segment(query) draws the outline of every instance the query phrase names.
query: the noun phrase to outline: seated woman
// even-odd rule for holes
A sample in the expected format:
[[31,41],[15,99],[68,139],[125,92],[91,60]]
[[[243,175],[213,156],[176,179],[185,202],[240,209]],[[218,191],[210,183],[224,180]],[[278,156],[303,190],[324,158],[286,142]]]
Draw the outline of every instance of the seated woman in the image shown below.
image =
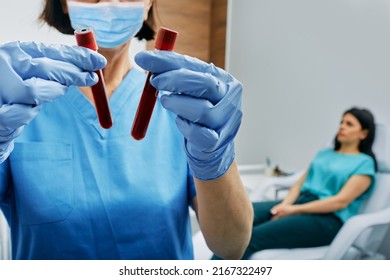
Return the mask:
[[[281,201],[274,201],[253,203],[254,211],[254,219],[251,239],[242,259],[249,259],[252,254],[260,250],[280,248],[297,248],[323,246],[330,244],[345,221],[358,213],[360,207],[373,188],[375,183],[376,161],[372,149],[375,133],[374,116],[366,109],[352,108],[344,113],[340,124],[338,133],[334,141],[334,148],[324,149],[316,155],[307,171],[290,190],[287,196]],[[215,255],[212,259],[219,259]]]

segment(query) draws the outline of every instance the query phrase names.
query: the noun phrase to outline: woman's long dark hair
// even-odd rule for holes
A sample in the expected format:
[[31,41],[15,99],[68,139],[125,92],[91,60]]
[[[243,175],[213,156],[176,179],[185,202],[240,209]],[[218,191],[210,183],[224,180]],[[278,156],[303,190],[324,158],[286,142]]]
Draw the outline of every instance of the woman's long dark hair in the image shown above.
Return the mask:
[[[368,110],[354,107],[344,112],[343,116],[349,113],[355,117],[359,122],[363,130],[367,130],[368,134],[367,134],[366,138],[361,141],[358,147],[359,151],[372,157],[374,161],[375,166],[375,170],[377,170],[377,164],[376,160],[375,155],[372,150],[372,146],[375,138],[375,122],[373,114]],[[341,143],[337,139],[336,135],[334,142],[334,148],[336,151],[340,149]]]

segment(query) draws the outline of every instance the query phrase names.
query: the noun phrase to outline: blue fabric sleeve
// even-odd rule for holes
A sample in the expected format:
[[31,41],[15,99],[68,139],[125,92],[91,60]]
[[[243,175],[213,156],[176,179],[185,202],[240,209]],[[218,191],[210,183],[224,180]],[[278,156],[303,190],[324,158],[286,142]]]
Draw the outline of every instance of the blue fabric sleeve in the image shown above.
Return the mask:
[[357,168],[354,173],[354,175],[368,175],[372,177],[376,176],[375,175],[375,169],[374,160],[370,157],[369,157],[360,164]]
[[9,165],[9,161],[7,160],[0,164],[0,203],[4,201],[6,192],[9,186],[10,182],[10,174],[9,169],[10,171]]
[[189,167],[188,168],[188,202],[191,207],[194,208],[193,205],[193,200],[196,196],[196,190],[194,181],[192,173]]
[[367,157],[367,159],[362,162],[357,168],[354,173],[354,175],[366,175],[371,177],[371,182],[369,190],[375,185],[375,166],[374,161],[371,157]]

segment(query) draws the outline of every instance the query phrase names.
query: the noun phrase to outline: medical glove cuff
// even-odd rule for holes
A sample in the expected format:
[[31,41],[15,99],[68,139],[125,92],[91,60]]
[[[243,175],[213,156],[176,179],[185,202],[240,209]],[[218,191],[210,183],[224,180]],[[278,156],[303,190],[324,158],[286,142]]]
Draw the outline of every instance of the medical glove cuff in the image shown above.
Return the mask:
[[187,156],[189,166],[194,177],[201,180],[206,181],[214,180],[219,178],[223,176],[227,171],[235,159],[234,142],[230,142],[226,145],[215,151],[208,153],[208,157],[202,160],[195,158],[189,151],[190,145],[187,141],[185,149]]
[[8,157],[12,151],[14,147],[14,141],[12,140],[13,141],[4,142],[0,142],[0,164],[4,162]]
[[8,130],[3,130],[5,131],[0,130],[0,164],[5,161],[13,150],[14,146],[14,139],[20,135],[24,129],[24,126],[18,128],[10,133],[9,134]]

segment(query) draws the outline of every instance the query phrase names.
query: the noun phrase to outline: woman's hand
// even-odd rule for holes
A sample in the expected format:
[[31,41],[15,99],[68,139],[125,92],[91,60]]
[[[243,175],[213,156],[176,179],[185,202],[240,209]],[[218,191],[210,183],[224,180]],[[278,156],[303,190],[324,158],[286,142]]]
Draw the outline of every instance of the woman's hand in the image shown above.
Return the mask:
[[97,70],[105,66],[106,62],[105,58],[95,52],[79,47],[73,47],[62,45],[51,45],[39,44],[32,42],[11,42],[0,46],[0,163],[6,159],[13,148],[13,141],[22,131],[24,126],[30,122],[38,113],[43,103],[48,102],[64,94],[70,85],[85,86],[89,86],[95,84],[98,78],[92,71]]
[[280,218],[292,215],[298,214],[297,210],[298,210],[297,206],[296,205],[284,204],[281,203],[273,207],[270,211],[273,216],[272,216],[271,220],[275,220]]
[[241,105],[242,87],[240,82],[224,70],[194,58],[172,52],[162,51],[153,51],[137,53],[135,60],[138,65],[154,74],[151,79],[151,83],[157,90],[169,92],[161,96],[161,102],[164,107],[177,115],[176,124],[185,138],[185,146],[189,165],[194,176],[201,180],[213,180],[224,175],[234,160],[234,146],[233,141],[239,128],[242,117]]

